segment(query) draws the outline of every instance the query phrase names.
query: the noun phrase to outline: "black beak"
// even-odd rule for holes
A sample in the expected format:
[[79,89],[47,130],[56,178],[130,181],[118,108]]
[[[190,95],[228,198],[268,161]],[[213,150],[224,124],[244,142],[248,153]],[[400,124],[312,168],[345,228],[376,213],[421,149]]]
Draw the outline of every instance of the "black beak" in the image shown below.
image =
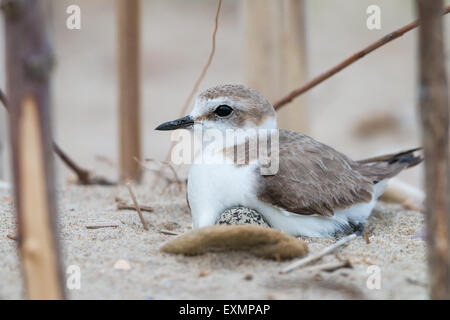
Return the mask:
[[194,121],[191,116],[187,116],[173,121],[166,122],[162,124],[155,128],[155,130],[165,131],[178,129],[191,127],[194,125]]

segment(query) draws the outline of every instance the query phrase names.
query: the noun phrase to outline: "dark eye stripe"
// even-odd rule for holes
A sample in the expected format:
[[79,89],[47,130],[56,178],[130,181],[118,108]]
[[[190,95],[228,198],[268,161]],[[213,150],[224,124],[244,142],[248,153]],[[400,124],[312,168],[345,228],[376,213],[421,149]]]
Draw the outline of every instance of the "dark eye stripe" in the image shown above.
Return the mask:
[[231,114],[233,110],[230,106],[225,105],[221,105],[217,107],[214,112],[217,116],[221,117],[225,117]]

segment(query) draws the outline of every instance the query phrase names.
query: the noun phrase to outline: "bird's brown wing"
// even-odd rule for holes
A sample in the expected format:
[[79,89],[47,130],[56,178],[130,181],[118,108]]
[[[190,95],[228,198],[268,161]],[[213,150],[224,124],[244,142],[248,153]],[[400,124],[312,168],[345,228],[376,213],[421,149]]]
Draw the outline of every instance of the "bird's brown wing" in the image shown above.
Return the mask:
[[303,134],[285,130],[279,130],[279,171],[273,175],[259,175],[258,198],[262,201],[281,208],[290,212],[305,215],[315,214],[325,216],[332,216],[335,210],[343,209],[355,204],[372,200],[373,183],[370,179],[362,175],[359,171],[354,169],[358,165],[354,161],[330,147],[323,144]]

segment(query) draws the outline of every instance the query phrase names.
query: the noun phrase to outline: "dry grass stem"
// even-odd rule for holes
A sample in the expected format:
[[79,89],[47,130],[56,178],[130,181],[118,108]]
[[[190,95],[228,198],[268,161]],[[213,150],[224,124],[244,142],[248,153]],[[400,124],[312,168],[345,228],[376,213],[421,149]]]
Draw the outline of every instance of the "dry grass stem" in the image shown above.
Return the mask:
[[174,235],[176,236],[182,234],[177,232],[176,232],[163,229],[158,230],[159,233],[170,235]]
[[145,220],[142,214],[141,209],[136,199],[135,195],[133,191],[130,183],[127,183],[126,185],[130,195],[133,201],[135,208],[135,209],[137,212],[140,220],[145,230],[148,231],[149,229]]
[[[207,61],[202,70],[200,75],[195,83],[193,88],[188,97],[180,113],[180,117],[184,116],[195,94],[196,93],[201,82],[205,76],[212,62],[215,53],[216,45],[216,36],[218,28],[219,17],[221,9],[222,4],[222,0],[219,0],[215,18],[215,23],[213,32],[212,37],[212,45],[210,53]],[[170,159],[170,155],[175,144],[173,141],[164,161],[168,163]],[[154,181],[154,186],[158,183],[161,176],[158,174]]]
[[[144,169],[155,172],[161,177],[163,177],[166,182],[166,186],[161,193],[165,192],[169,186],[173,185],[177,185],[178,192],[181,192],[183,184],[186,184],[186,179],[182,180],[179,177],[175,169],[171,163],[165,161],[161,161],[154,159],[149,158],[144,160],[147,162],[152,162],[160,167],[154,168],[150,167],[139,160],[140,159],[134,158]],[[168,176],[162,168],[163,167],[167,167],[172,173],[173,177]]]
[[370,241],[369,236],[366,230],[363,231],[363,236],[366,243],[366,244],[370,244]]
[[120,226],[117,224],[111,224],[109,225],[86,225],[86,228],[89,229],[93,229],[110,228],[116,228]]
[[332,252],[346,243],[356,238],[357,237],[356,233],[351,235],[347,236],[339,240],[335,243],[325,248],[321,251],[315,254],[306,257],[296,261],[280,271],[280,273],[288,273],[296,269],[308,264],[316,261],[320,259],[324,256]]
[[[135,206],[124,203],[118,203],[117,205],[117,209],[120,210],[136,210],[136,208]],[[140,206],[141,211],[149,212],[153,212],[154,210],[151,206],[147,206],[141,205]]]
[[[106,178],[98,176],[94,176],[90,171],[81,167],[60,148],[53,140],[52,145],[53,150],[56,154],[63,162],[66,166],[74,172],[78,179],[78,183],[84,185],[98,185],[111,186],[116,184],[116,183]],[[0,101],[3,105],[8,112],[8,101],[6,96],[2,90],[0,90]]]
[[323,271],[328,272],[333,272],[339,269],[344,268],[354,268],[349,260],[345,260],[343,261],[336,262],[321,264],[316,266],[312,266],[307,268],[302,269],[302,272],[319,272]]
[[7,238],[13,240],[18,240],[17,236],[11,234],[7,234]]
[[[316,77],[302,86],[294,90],[278,101],[273,104],[273,105],[276,110],[287,104],[297,97],[311,89],[337,73],[368,54],[393,40],[398,38],[407,32],[419,26],[419,20],[410,23],[390,33],[356,53],[332,68]],[[450,13],[450,6],[446,6],[444,10],[443,15]]]

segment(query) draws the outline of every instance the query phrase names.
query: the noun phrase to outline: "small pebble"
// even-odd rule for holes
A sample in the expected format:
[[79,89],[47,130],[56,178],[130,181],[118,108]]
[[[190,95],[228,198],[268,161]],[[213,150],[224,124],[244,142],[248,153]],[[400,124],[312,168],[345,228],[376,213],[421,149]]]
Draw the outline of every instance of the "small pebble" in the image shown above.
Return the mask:
[[127,260],[121,259],[119,261],[118,259],[114,265],[114,269],[121,270],[130,270],[131,268],[130,264]]

